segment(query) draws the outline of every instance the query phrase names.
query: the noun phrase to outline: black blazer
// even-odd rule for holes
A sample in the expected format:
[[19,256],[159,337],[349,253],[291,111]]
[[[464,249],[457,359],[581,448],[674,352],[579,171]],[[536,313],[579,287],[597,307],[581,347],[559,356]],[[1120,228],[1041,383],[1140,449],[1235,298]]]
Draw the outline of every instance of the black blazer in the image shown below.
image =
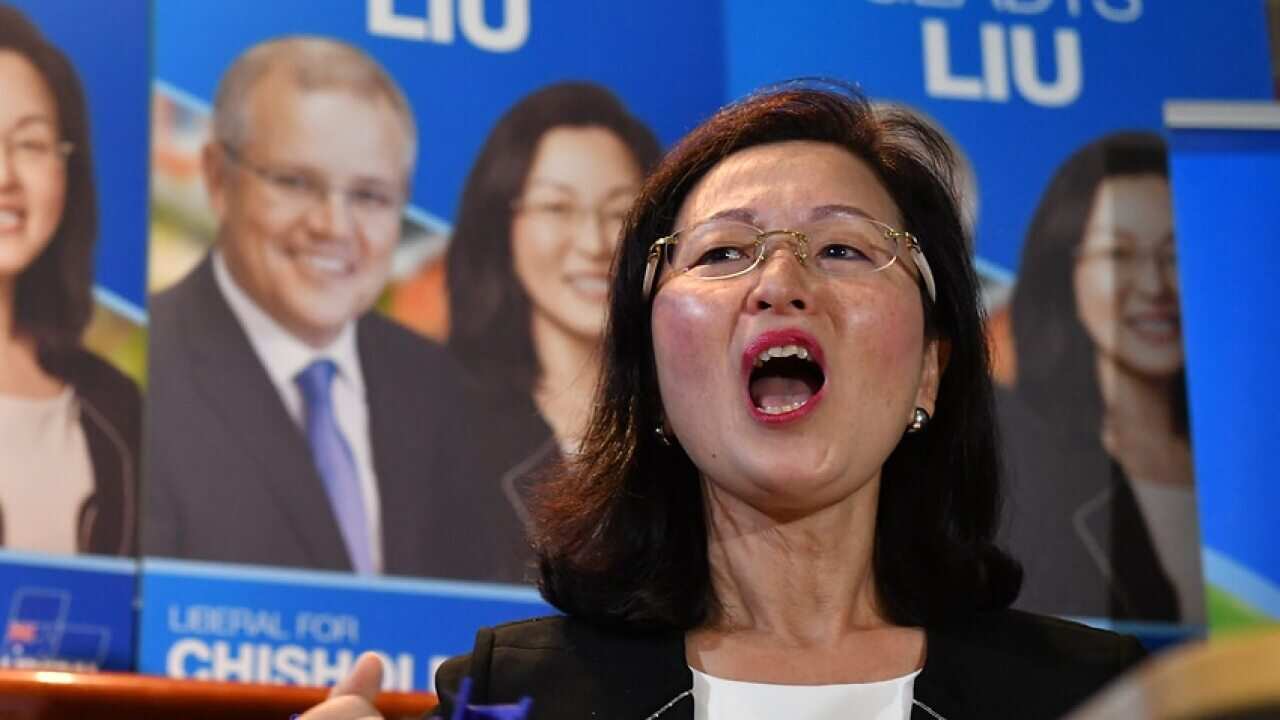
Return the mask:
[[[352,567],[305,437],[291,417],[216,283],[208,257],[176,286],[155,296],[149,304],[151,318],[142,548],[145,555],[345,571]],[[468,467],[484,436],[457,414],[465,404],[457,368],[444,350],[371,312],[358,319],[356,335],[368,401],[370,442],[380,497],[384,568],[387,574],[490,579],[485,555],[459,539],[482,533],[485,510],[469,486]]]
[[94,476],[94,493],[81,508],[79,516],[77,545],[80,552],[122,555],[134,554],[137,542],[138,483],[142,426],[142,401],[137,384],[103,359],[86,350],[79,350],[64,362],[65,377],[74,388],[80,403],[80,423],[85,435]]
[[[531,720],[590,718],[602,720],[693,720],[693,699],[683,694],[693,686],[685,658],[683,632],[633,633],[603,629],[575,619],[558,616],[530,620],[478,631],[473,653],[446,661],[437,672],[436,686],[441,702],[436,714],[447,719],[453,711],[452,698],[464,676],[472,677],[472,704],[510,703],[526,695],[533,697]],[[1060,717],[1145,655],[1141,645],[1134,639],[1056,619],[1014,611],[998,611],[927,629],[926,662],[915,682],[912,720],[955,720],[1009,718],[1029,720]]]
[[561,460],[560,449],[552,431],[527,393],[514,392],[504,387],[482,387],[482,380],[471,378],[466,414],[471,424],[485,429],[485,453],[472,464],[475,500],[490,510],[483,537],[472,535],[469,542],[482,545],[489,557],[493,580],[515,583],[530,582],[535,578],[533,553],[527,539],[531,503],[537,485],[557,470]]
[[1007,482],[1001,542],[1023,565],[1024,581],[1016,606],[1027,611],[1072,616],[1102,616],[1127,619],[1176,621],[1181,618],[1176,592],[1157,555],[1150,533],[1126,475],[1102,447],[1098,432],[1086,433],[1053,426],[1013,393],[999,389],[996,396]]

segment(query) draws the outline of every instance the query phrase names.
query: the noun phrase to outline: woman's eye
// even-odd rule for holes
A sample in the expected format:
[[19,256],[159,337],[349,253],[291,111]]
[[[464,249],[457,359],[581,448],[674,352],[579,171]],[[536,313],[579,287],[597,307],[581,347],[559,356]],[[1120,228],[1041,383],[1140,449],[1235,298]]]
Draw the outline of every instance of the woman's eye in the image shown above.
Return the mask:
[[557,217],[567,217],[572,216],[575,212],[576,208],[573,204],[566,202],[551,202],[541,205],[543,211]]
[[746,258],[746,253],[740,248],[733,246],[717,246],[709,249],[702,253],[694,265],[705,265],[740,261]]
[[859,261],[864,261],[869,259],[868,255],[854,246],[843,244],[830,244],[823,247],[819,252],[819,257],[825,259]]
[[21,151],[39,155],[52,153],[54,145],[51,141],[47,141],[40,139],[22,139],[15,143],[16,148]]

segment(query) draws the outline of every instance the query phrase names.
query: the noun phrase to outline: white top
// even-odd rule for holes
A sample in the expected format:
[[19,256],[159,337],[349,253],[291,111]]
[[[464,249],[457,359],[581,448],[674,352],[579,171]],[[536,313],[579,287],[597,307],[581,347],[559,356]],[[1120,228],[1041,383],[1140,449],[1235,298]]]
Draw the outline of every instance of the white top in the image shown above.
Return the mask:
[[379,497],[369,433],[369,413],[353,322],[348,322],[334,342],[324,349],[313,348],[292,335],[265,312],[236,284],[220,253],[213,253],[213,270],[218,287],[245,333],[289,414],[304,432],[305,412],[303,395],[295,382],[296,376],[316,360],[329,359],[338,367],[331,394],[337,422],[353,453],[364,503],[374,572],[381,572],[383,560]]
[[823,685],[793,685],[756,683],[718,678],[691,668],[693,675],[694,720],[883,720],[909,720],[913,703],[914,682],[920,671],[915,671],[907,675],[879,682]]
[[68,386],[57,396],[50,398],[28,398],[0,395],[0,474],[0,510],[3,514],[3,545],[8,548],[55,553],[76,553],[81,509],[94,490],[93,472],[86,439],[80,420],[80,406],[72,388]]
[[1201,567],[1201,549],[1194,487],[1132,479],[1130,484],[1152,537],[1157,556],[1172,581],[1178,598],[1182,622],[1195,624],[1206,622],[1206,600]]

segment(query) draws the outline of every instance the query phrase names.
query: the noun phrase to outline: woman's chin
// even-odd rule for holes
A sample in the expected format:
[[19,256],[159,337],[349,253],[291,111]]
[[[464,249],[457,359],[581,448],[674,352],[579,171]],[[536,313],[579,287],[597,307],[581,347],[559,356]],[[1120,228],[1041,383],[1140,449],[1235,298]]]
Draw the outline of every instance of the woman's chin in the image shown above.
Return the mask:
[[1123,366],[1136,375],[1156,380],[1171,379],[1184,369],[1185,360],[1180,346],[1176,348],[1155,348],[1145,352],[1127,352],[1117,353],[1115,359]]
[[752,468],[735,482],[723,483],[710,479],[712,494],[739,501],[772,518],[783,520],[800,518],[844,501],[864,488],[865,484],[846,483],[833,474],[815,472],[814,466],[797,463],[772,463],[767,466]]

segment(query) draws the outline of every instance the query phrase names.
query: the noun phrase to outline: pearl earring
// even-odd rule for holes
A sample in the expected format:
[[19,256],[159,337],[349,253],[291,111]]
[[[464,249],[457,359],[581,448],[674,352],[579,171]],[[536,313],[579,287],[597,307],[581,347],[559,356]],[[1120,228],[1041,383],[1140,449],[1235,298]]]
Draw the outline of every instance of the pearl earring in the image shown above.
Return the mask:
[[930,420],[930,415],[923,407],[916,407],[913,412],[912,420],[907,426],[906,433],[911,434],[919,433],[924,430]]

